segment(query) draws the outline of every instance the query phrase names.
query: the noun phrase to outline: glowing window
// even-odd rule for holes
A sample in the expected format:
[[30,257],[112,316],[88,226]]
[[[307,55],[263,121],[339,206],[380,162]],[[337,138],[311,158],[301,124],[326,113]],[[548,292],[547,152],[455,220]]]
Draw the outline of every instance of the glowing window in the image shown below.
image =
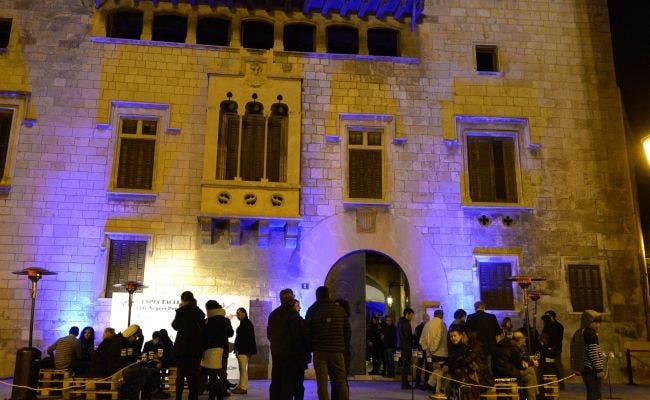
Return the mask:
[[6,18],[0,18],[0,50],[8,48],[12,24],[12,19]]
[[123,10],[114,12],[108,15],[106,25],[106,33],[107,37],[140,40],[143,28],[143,13],[135,10]]
[[151,190],[153,185],[157,131],[158,120],[129,118],[121,118],[120,125],[118,152],[116,157],[117,165],[116,188],[121,189],[138,189]]
[[505,280],[512,275],[512,264],[505,262],[478,262],[478,272],[480,288],[480,299],[486,304],[486,308],[492,310],[514,310],[514,298],[512,282]]
[[157,41],[181,43],[185,43],[187,32],[187,18],[183,16],[171,14],[159,14],[154,16],[152,28],[152,40]]
[[358,54],[359,50],[359,38],[358,31],[356,28],[348,26],[329,26],[327,29],[327,53],[350,54]]
[[147,241],[131,240],[110,240],[110,246],[105,291],[105,297],[111,297],[114,292],[124,291],[124,289],[116,288],[113,286],[128,281],[142,282],[144,278],[144,272],[147,250]]
[[265,22],[253,20],[243,21],[241,25],[241,42],[243,47],[257,49],[269,49],[273,48],[274,42],[274,24]]
[[284,27],[284,33],[283,37],[284,49],[286,51],[313,52],[314,50],[315,27],[307,24],[289,24]]
[[230,21],[225,19],[205,17],[198,20],[196,38],[198,44],[222,46],[229,46],[229,37]]
[[600,274],[600,266],[588,264],[575,264],[573,265],[568,265],[568,275],[571,304],[574,312],[581,312],[588,309],[594,310],[600,312],[604,312],[603,291],[602,282]]

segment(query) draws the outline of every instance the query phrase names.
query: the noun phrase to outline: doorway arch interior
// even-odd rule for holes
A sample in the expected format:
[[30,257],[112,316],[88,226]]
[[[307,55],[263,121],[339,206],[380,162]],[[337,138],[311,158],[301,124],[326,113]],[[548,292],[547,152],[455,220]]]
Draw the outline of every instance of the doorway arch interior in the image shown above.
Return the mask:
[[363,375],[367,374],[366,361],[366,326],[372,315],[391,315],[394,322],[400,317],[403,309],[409,305],[409,299],[410,287],[406,276],[400,265],[387,255],[373,250],[360,250],[348,254],[339,259],[331,268],[325,280],[325,285],[329,287],[333,298],[342,298],[347,300],[350,304],[351,311],[350,320],[352,330],[350,372],[357,375]]

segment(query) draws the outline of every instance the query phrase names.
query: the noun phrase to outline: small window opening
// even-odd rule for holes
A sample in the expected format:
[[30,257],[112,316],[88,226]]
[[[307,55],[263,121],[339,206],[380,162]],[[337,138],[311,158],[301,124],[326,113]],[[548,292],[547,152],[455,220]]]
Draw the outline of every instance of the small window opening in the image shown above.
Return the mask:
[[183,16],[171,14],[162,14],[160,15],[155,15],[152,28],[152,40],[157,41],[180,43],[185,43],[187,32],[187,18]]
[[307,24],[289,24],[284,27],[284,33],[283,37],[284,49],[286,51],[313,52],[314,50],[315,27]]
[[254,21],[243,21],[241,27],[241,43],[244,48],[263,49],[269,49],[273,48],[274,42],[274,28],[273,24],[261,21]]
[[476,67],[477,71],[482,72],[498,72],[498,67],[497,46],[476,46]]
[[218,46],[229,46],[229,39],[230,21],[225,19],[217,18],[203,18],[198,20],[197,25],[197,44],[213,45]]
[[368,49],[370,55],[385,56],[398,56],[398,32],[392,29],[376,28],[368,30]]
[[331,26],[327,28],[327,53],[350,54],[358,54],[359,50],[359,42],[358,31],[356,28],[345,26]]
[[123,11],[119,11],[109,14],[107,18],[106,33],[107,37],[140,40],[143,28],[143,13],[138,11],[128,10]]
[[8,48],[9,40],[11,31],[12,23],[12,19],[4,18],[0,18],[0,49],[4,49]]

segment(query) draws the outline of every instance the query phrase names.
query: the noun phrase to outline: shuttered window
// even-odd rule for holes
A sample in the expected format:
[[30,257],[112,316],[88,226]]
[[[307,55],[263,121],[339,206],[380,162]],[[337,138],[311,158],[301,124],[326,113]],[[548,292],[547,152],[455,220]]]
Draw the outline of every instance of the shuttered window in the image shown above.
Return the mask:
[[516,175],[515,150],[515,139],[511,137],[491,136],[475,136],[467,135],[469,188],[470,197],[473,202],[485,202],[514,203],[518,202]]
[[480,262],[478,267],[480,290],[480,298],[486,305],[486,309],[497,310],[514,310],[514,300],[512,282],[505,280],[512,275],[512,268],[510,263],[496,262]]
[[106,284],[105,293],[105,297],[112,297],[113,292],[123,291],[123,289],[115,288],[114,285],[130,281],[142,282],[144,278],[144,273],[147,241],[123,240],[111,240],[110,246]]
[[572,307],[574,312],[581,312],[588,309],[594,310],[600,312],[604,312],[603,295],[603,291],[600,273],[600,265],[585,265],[577,264],[568,266],[569,289]]
[[117,154],[118,164],[116,182],[116,187],[123,189],[135,189],[152,190],[154,170],[156,138],[157,134],[157,121],[148,119],[123,118],[120,122],[119,149]]
[[[246,109],[242,118],[237,112],[238,106],[236,102],[229,99],[221,102],[218,140],[217,147],[216,179],[225,180],[261,181],[265,179],[271,182],[287,182],[288,123],[288,106],[283,103],[274,103],[271,107],[271,112],[268,116],[264,116],[264,108],[262,103],[254,100],[246,104]],[[278,95],[278,101],[283,98]]]
[[375,131],[350,130],[348,133],[348,197],[352,199],[383,199],[383,150],[382,131]]
[[9,140],[11,132],[12,123],[13,115],[13,111],[5,109],[0,109],[0,181],[4,175],[5,170],[6,166],[9,148]]

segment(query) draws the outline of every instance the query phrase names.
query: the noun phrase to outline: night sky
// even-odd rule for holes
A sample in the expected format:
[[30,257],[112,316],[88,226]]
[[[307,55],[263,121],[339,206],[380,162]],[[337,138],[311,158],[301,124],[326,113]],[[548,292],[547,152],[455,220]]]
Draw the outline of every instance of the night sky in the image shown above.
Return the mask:
[[610,0],[608,2],[618,85],[620,89],[630,130],[628,140],[630,161],[636,165],[635,169],[640,210],[646,250],[650,249],[650,166],[645,160],[640,140],[645,136],[650,134],[650,1]]

